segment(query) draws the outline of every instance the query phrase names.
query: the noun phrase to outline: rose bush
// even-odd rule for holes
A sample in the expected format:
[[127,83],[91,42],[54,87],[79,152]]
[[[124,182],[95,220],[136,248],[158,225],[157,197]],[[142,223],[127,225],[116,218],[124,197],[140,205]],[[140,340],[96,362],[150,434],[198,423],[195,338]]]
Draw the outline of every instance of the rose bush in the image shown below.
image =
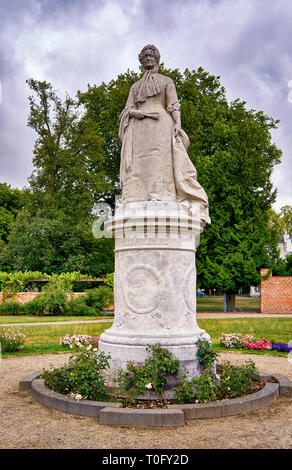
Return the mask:
[[0,339],[1,349],[3,353],[6,352],[14,352],[22,349],[24,344],[26,340],[26,337],[22,330],[18,328],[6,327],[0,329]]
[[240,333],[222,333],[220,338],[219,339],[220,343],[225,347],[228,348],[241,349],[245,347],[246,342],[250,342],[253,338],[252,335],[248,335],[244,336]]
[[60,344],[63,344],[70,347],[71,348],[82,348],[89,345],[97,346],[99,339],[100,338],[90,336],[88,335],[79,335],[73,334],[75,335],[66,334],[65,336],[60,339]]

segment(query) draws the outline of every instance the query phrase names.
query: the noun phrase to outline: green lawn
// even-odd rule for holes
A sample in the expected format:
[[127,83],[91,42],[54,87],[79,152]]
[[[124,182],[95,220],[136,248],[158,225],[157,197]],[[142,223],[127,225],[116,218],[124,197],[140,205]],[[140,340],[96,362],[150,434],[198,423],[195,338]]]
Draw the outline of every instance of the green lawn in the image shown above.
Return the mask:
[[[264,338],[273,342],[279,342],[288,343],[292,338],[292,318],[241,318],[207,319],[198,319],[198,323],[199,327],[207,331],[210,335],[215,350],[220,351],[238,351],[233,349],[226,349],[220,345],[219,340],[221,333],[233,333],[252,334],[258,339]],[[276,351],[266,350],[267,351],[245,350],[243,352],[254,354],[266,354],[287,356],[287,353],[280,353]]]
[[[238,332],[244,334],[252,334],[260,339],[263,338],[280,342],[288,343],[292,338],[292,318],[255,318],[238,318],[216,319],[198,319],[199,326],[210,334],[215,351],[237,351],[223,348],[219,343],[219,338],[222,333],[231,333]],[[62,325],[58,324],[44,325],[21,326],[28,339],[23,350],[16,353],[3,354],[3,357],[10,356],[67,352],[72,351],[65,346],[59,344],[60,338],[68,333],[71,334],[86,334],[97,337],[106,329],[110,327],[112,322],[106,322],[99,323],[74,324]],[[267,354],[279,356],[287,356],[287,354],[274,351],[248,351],[243,351],[252,354]]]
[[[207,296],[205,297],[197,297],[197,313],[216,312],[223,312],[223,296]],[[256,298],[236,296],[236,300],[235,307],[241,311],[245,311],[246,312],[251,311],[256,312],[260,312],[260,298]]]
[[80,324],[58,325],[59,324],[52,325],[20,326],[21,329],[27,337],[27,342],[22,350],[14,353],[3,353],[3,357],[12,356],[19,356],[37,354],[44,354],[64,352],[73,352],[69,347],[60,344],[60,338],[66,335],[67,333],[72,334],[85,334],[96,337],[99,337],[103,331],[111,326],[113,322],[105,322],[103,323]]
[[114,317],[108,313],[107,316],[103,315],[99,315],[95,317],[93,316],[43,316],[15,315],[0,315],[0,324],[21,323],[30,323],[53,322],[77,321],[84,321],[101,320],[110,318]]

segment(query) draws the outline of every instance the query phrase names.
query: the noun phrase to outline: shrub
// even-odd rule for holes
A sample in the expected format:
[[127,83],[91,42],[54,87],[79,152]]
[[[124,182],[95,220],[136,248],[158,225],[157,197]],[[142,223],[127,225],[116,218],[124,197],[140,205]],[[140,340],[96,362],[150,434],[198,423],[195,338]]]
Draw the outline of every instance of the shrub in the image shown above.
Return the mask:
[[216,358],[220,355],[214,351],[213,351],[211,342],[205,339],[201,338],[199,338],[196,343],[198,347],[197,354],[197,356],[202,367],[207,370],[208,369],[214,369],[216,365]]
[[24,344],[26,340],[26,338],[22,330],[18,328],[6,327],[0,329],[0,340],[2,352],[14,352],[22,349]]
[[13,299],[12,300],[0,302],[0,314],[5,315],[19,315],[23,313],[23,304]]
[[185,375],[179,383],[179,385],[175,388],[176,396],[176,403],[184,403],[207,402],[216,400],[216,390],[217,388],[216,377],[210,370],[206,370],[198,377],[190,379]]
[[114,273],[108,273],[107,275],[106,273],[105,285],[111,287],[113,290],[114,286]]
[[66,307],[68,295],[72,293],[69,283],[64,279],[56,277],[57,278],[53,278],[43,290],[39,297],[40,297],[44,304],[44,313],[48,315],[62,315]]
[[85,295],[84,297],[84,301],[87,306],[90,307],[94,308],[95,310],[99,312],[108,307],[113,303],[114,297],[112,289],[109,287],[104,286],[100,286],[100,287],[93,289],[87,290]]
[[257,377],[258,372],[253,361],[247,361],[243,366],[236,366],[232,365],[228,362],[224,363],[219,381],[217,381],[214,373],[210,370],[206,370],[200,377],[189,379],[187,375],[182,376],[178,385],[175,390],[176,392],[176,403],[183,403],[208,402],[212,401],[238,397],[249,393],[252,389],[253,379]]
[[136,366],[133,362],[129,361],[127,364],[126,370],[119,370],[117,380],[118,386],[121,393],[125,393],[132,395],[144,395],[147,389],[153,389],[157,394],[159,398],[165,400],[164,396],[164,392],[170,376],[177,376],[180,372],[180,364],[179,360],[175,358],[171,352],[166,349],[162,348],[160,344],[152,346],[147,346],[146,350],[148,354],[144,364]]
[[231,398],[235,398],[246,394],[249,390],[252,384],[253,380],[258,374],[258,372],[253,361],[249,360],[244,363],[244,365],[238,366],[231,365],[229,361],[224,363],[222,371],[220,375],[221,379],[218,385],[216,394],[218,399]]
[[45,385],[56,392],[70,395],[75,397],[92,400],[109,400],[110,397],[106,389],[104,375],[104,371],[109,368],[109,361],[110,357],[101,352],[97,354],[97,348],[93,348],[90,344],[87,349],[79,353],[75,356],[70,357],[69,364],[62,367],[44,371],[41,377],[45,380]]
[[84,295],[77,297],[73,297],[65,304],[63,312],[63,315],[68,316],[96,316],[97,313],[95,309],[87,305],[84,298],[85,296]]
[[22,305],[22,313],[26,315],[41,315],[44,313],[45,305],[45,298],[41,295],[43,294],[38,294],[35,298],[30,301],[26,302]]
[[96,346],[98,342],[99,338],[88,336],[90,335],[74,335],[66,334],[65,336],[60,339],[60,344],[63,344],[68,346],[71,348],[78,347],[76,348],[81,348],[85,346],[91,345]]

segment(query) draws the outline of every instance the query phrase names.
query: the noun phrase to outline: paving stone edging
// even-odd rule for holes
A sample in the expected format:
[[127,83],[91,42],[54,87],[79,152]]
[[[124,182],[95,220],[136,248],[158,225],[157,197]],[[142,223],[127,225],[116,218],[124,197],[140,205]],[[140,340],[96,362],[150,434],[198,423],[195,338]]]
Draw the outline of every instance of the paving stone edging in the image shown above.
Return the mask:
[[77,401],[55,392],[46,387],[43,379],[39,379],[42,372],[38,371],[24,377],[19,383],[19,391],[30,390],[34,400],[43,405],[63,412],[78,415],[98,418],[101,424],[114,425],[143,426],[183,426],[186,420],[197,419],[216,418],[233,415],[250,413],[258,409],[269,405],[275,401],[279,395],[288,397],[292,397],[292,381],[278,373],[270,376],[262,376],[262,378],[268,380],[272,378],[276,379],[279,383],[267,383],[263,389],[253,394],[247,395],[243,397],[208,403],[177,405],[171,405],[166,409],[145,409],[123,408],[120,403],[99,402],[90,400],[85,400]]

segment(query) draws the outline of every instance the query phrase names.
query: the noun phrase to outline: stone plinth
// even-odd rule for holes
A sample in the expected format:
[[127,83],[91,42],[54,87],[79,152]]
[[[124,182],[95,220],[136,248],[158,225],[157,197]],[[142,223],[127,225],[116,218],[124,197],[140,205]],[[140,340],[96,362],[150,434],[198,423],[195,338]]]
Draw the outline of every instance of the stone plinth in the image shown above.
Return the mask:
[[196,271],[195,260],[196,246],[202,228],[200,224],[200,207],[198,203],[198,214],[190,215],[185,207],[177,202],[168,202],[150,201],[129,203],[120,207],[111,221],[107,223],[107,230],[112,232],[115,238],[115,316],[113,326],[101,335],[99,343],[99,350],[111,355],[111,376],[115,375],[118,368],[126,366],[127,361],[144,362],[146,355],[146,345],[160,344],[170,350],[181,362],[182,368],[194,376],[200,375],[201,368],[196,356],[198,337],[204,334],[209,338],[205,331],[198,327],[196,319]]

